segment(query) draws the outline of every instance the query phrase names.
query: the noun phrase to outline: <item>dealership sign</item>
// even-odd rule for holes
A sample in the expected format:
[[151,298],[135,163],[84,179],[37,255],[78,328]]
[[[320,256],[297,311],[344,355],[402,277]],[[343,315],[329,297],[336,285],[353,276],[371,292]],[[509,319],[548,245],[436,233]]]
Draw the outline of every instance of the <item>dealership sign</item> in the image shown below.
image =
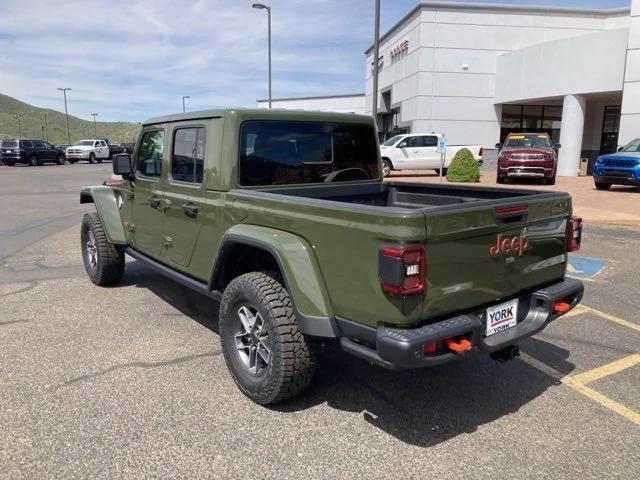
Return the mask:
[[409,44],[409,40],[405,39],[392,48],[390,52],[391,60],[392,62],[398,59],[402,56],[408,52]]

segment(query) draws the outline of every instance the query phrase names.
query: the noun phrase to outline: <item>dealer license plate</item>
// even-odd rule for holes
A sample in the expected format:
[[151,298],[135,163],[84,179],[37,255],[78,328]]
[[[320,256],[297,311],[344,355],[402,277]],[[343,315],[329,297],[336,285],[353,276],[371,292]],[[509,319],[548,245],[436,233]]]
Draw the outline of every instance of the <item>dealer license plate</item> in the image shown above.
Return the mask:
[[488,308],[486,312],[486,336],[490,336],[508,329],[516,325],[517,323],[517,319],[518,299]]

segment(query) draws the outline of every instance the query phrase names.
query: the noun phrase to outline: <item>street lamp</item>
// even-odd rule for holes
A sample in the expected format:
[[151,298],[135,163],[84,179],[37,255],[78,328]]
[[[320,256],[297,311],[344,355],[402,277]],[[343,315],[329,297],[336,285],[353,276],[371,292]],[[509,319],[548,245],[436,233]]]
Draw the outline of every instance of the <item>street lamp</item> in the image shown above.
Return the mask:
[[46,133],[46,137],[47,143],[49,140],[48,129],[47,118],[47,114],[45,111],[44,116],[44,128]]
[[85,122],[82,124],[83,128],[83,136],[86,137],[86,129],[87,123]]
[[186,112],[185,99],[189,98],[190,99],[191,97],[187,95],[188,96],[182,96],[182,100],[183,112]]
[[380,16],[380,0],[375,0],[374,29],[374,38],[373,81],[373,100],[372,115],[375,123],[377,127],[378,96],[378,81],[379,59],[379,38]]
[[96,119],[97,113],[92,113],[94,128],[94,138],[97,138],[97,132]]
[[17,119],[18,125],[18,137],[22,137],[21,128],[20,118],[23,116],[20,114],[14,114],[13,116]]
[[65,108],[65,114],[66,124],[67,136],[68,144],[71,144],[70,139],[69,127],[69,123],[67,105],[67,97],[66,92],[71,90],[71,88],[57,88],[57,90],[62,91],[63,91]]
[[269,92],[268,96],[269,108],[270,110],[272,107],[272,103],[271,70],[271,7],[260,3],[254,3],[251,8],[259,9],[263,9],[267,11],[268,17],[268,88]]

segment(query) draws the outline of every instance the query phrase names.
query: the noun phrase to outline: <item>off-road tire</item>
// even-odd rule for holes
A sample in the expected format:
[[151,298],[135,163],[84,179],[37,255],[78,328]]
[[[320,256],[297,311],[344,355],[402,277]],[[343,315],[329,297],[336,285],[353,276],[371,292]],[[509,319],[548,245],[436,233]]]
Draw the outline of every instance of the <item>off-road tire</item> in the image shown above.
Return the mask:
[[[118,283],[123,277],[125,264],[124,253],[122,248],[109,242],[106,235],[104,227],[97,213],[86,213],[83,217],[81,228],[81,248],[83,260],[87,274],[93,283],[100,286],[112,285]],[[95,267],[91,264],[88,253],[88,243],[91,232],[95,244],[96,262]]]
[[37,156],[33,155],[29,157],[29,165],[32,166],[39,166],[41,165],[39,160]]
[[382,159],[381,164],[382,162],[382,171],[383,177],[388,177],[393,169],[392,165],[390,161],[386,159]]
[[611,183],[601,182],[595,182],[595,186],[597,190],[609,190],[612,186],[612,184]]
[[[298,395],[309,386],[312,380],[316,363],[315,345],[299,331],[289,294],[278,279],[278,275],[264,272],[252,272],[239,276],[232,280],[224,291],[220,306],[219,323],[220,340],[225,360],[232,377],[240,390],[253,401],[262,405],[274,404]],[[244,364],[236,344],[236,337],[240,324],[239,308],[248,306],[256,310],[264,324],[270,349],[269,361],[260,374],[251,373],[248,366]]]
[[96,163],[95,153],[90,153],[89,158],[88,160],[90,164],[92,164]]
[[60,154],[59,156],[58,154],[56,161],[58,165],[64,165],[66,161],[64,155]]

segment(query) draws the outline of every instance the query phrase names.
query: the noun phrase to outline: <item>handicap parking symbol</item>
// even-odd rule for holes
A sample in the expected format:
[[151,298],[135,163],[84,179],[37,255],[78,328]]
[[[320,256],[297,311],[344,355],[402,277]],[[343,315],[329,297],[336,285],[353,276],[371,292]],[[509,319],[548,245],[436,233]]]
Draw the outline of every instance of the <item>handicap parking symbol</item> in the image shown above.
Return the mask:
[[567,268],[567,274],[572,277],[579,278],[590,278],[595,276],[601,271],[605,264],[603,260],[594,258],[570,255],[569,258]]

